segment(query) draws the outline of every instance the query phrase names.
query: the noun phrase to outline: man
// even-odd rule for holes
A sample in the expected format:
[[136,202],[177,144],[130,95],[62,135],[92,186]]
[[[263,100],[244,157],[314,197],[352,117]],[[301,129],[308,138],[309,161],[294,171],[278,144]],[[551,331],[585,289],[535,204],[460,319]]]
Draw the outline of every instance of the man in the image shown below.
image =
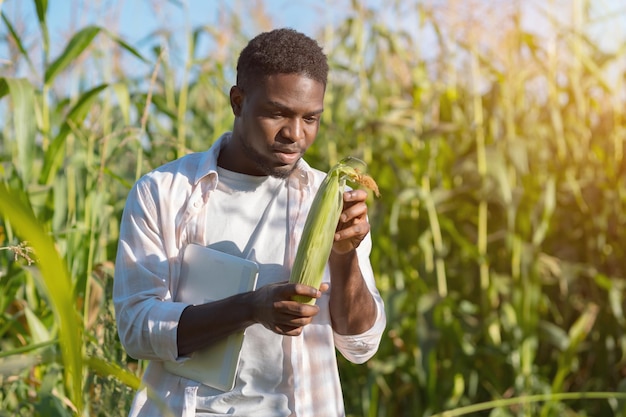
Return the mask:
[[[119,335],[130,357],[150,360],[130,414],[134,416],[162,416],[158,402],[163,402],[177,416],[342,416],[344,411],[335,353],[336,348],[351,362],[363,363],[376,353],[385,324],[384,306],[376,288],[368,256],[371,248],[365,190],[350,190],[344,194],[344,206],[321,289],[287,282],[308,209],[325,174],[308,166],[302,157],[316,137],[321,119],[328,69],[326,57],[317,42],[291,29],[280,29],[257,35],[241,52],[237,66],[237,84],[230,89],[230,103],[235,117],[232,133],[226,133],[206,152],[191,154],[160,167],[139,180],[130,192],[122,219],[114,285],[114,298]],[[256,290],[199,306],[175,302],[184,247],[192,242],[253,260],[261,266]],[[190,354],[242,329],[246,329],[235,386],[231,391],[224,392],[165,371],[167,361],[184,361]],[[316,305],[301,304],[291,300],[295,294],[316,297]]]

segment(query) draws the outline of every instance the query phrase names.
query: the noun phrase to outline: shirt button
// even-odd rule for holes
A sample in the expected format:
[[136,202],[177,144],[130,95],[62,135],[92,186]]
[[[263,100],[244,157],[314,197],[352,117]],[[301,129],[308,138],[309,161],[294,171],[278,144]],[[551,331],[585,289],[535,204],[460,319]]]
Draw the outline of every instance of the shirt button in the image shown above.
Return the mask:
[[201,203],[198,199],[195,203],[194,201],[194,206],[195,208],[199,208],[201,205]]

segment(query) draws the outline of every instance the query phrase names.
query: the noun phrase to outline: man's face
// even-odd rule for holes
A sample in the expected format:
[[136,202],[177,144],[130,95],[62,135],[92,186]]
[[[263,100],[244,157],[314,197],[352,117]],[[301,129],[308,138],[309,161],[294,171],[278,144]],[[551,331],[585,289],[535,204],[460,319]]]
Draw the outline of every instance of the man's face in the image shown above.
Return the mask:
[[224,155],[226,164],[220,165],[235,171],[251,175],[270,175],[283,178],[289,175],[299,160],[315,139],[319,128],[325,89],[323,84],[305,76],[294,74],[276,74],[268,77],[261,82],[243,91],[238,87],[231,88],[231,104],[236,117],[233,132],[233,139]]

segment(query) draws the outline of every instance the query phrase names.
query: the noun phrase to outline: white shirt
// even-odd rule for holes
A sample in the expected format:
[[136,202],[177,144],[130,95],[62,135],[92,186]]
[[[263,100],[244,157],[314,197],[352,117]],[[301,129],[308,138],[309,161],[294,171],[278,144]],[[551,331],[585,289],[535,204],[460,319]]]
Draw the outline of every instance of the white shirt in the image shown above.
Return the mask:
[[[288,193],[286,180],[267,176],[252,176],[217,168],[219,184],[207,202],[206,237],[209,247],[258,262],[259,270],[257,288],[289,279],[289,268],[285,265],[288,234],[288,222],[287,215]],[[289,415],[294,402],[291,366],[285,359],[282,336],[270,331],[260,324],[254,324],[246,329],[235,387],[226,394],[200,384],[196,399],[197,412],[206,415],[232,414],[245,416],[260,415]]]
[[[194,416],[200,383],[168,373],[163,366],[163,361],[179,361],[176,341],[178,322],[186,304],[173,301],[177,290],[182,251],[187,243],[207,244],[206,221],[211,215],[208,202],[218,183],[217,157],[223,144],[231,137],[227,132],[206,152],[191,154],[163,166],[142,177],[130,192],[122,218],[116,264],[113,296],[120,340],[131,357],[151,360],[143,376],[143,387],[137,392],[130,416],[162,416],[159,407],[167,406],[177,416]],[[345,415],[336,359],[335,348],[347,359],[355,363],[363,363],[376,353],[386,323],[383,304],[376,287],[369,259],[371,240],[368,234],[357,250],[362,275],[377,305],[377,319],[372,328],[360,335],[340,335],[332,331],[328,306],[328,292],[317,301],[321,311],[299,336],[282,338],[283,357],[285,377],[293,387],[293,394],[288,405],[296,416],[335,417]],[[288,181],[286,259],[284,264],[290,268],[308,211],[315,193],[325,174],[310,167],[301,160],[296,170]],[[331,281],[327,267],[323,281]],[[259,412],[259,416],[277,414]],[[251,398],[258,393],[246,392]]]

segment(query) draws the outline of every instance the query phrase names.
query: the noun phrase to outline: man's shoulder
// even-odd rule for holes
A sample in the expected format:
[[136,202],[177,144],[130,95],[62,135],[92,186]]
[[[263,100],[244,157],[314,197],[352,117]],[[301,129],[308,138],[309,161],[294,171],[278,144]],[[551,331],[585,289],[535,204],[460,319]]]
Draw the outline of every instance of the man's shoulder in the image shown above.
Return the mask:
[[219,154],[219,150],[230,136],[230,132],[224,132],[206,151],[189,153],[177,159],[167,162],[144,175],[144,177],[151,178],[157,177],[158,178],[170,176],[176,176],[180,175],[192,178],[194,183],[197,179],[206,175],[210,172],[216,170],[217,162],[217,158]]
[[192,168],[197,168],[198,164],[205,158],[208,151],[201,152],[194,152],[184,155],[177,159],[169,161],[158,167],[149,172],[148,174],[162,173],[173,172],[183,172]]
[[204,152],[196,152],[185,155],[179,158],[165,163],[149,171],[139,180],[148,181],[156,179],[161,179],[165,177],[172,177],[178,175],[187,175],[194,174],[202,160],[206,155],[206,151]]

